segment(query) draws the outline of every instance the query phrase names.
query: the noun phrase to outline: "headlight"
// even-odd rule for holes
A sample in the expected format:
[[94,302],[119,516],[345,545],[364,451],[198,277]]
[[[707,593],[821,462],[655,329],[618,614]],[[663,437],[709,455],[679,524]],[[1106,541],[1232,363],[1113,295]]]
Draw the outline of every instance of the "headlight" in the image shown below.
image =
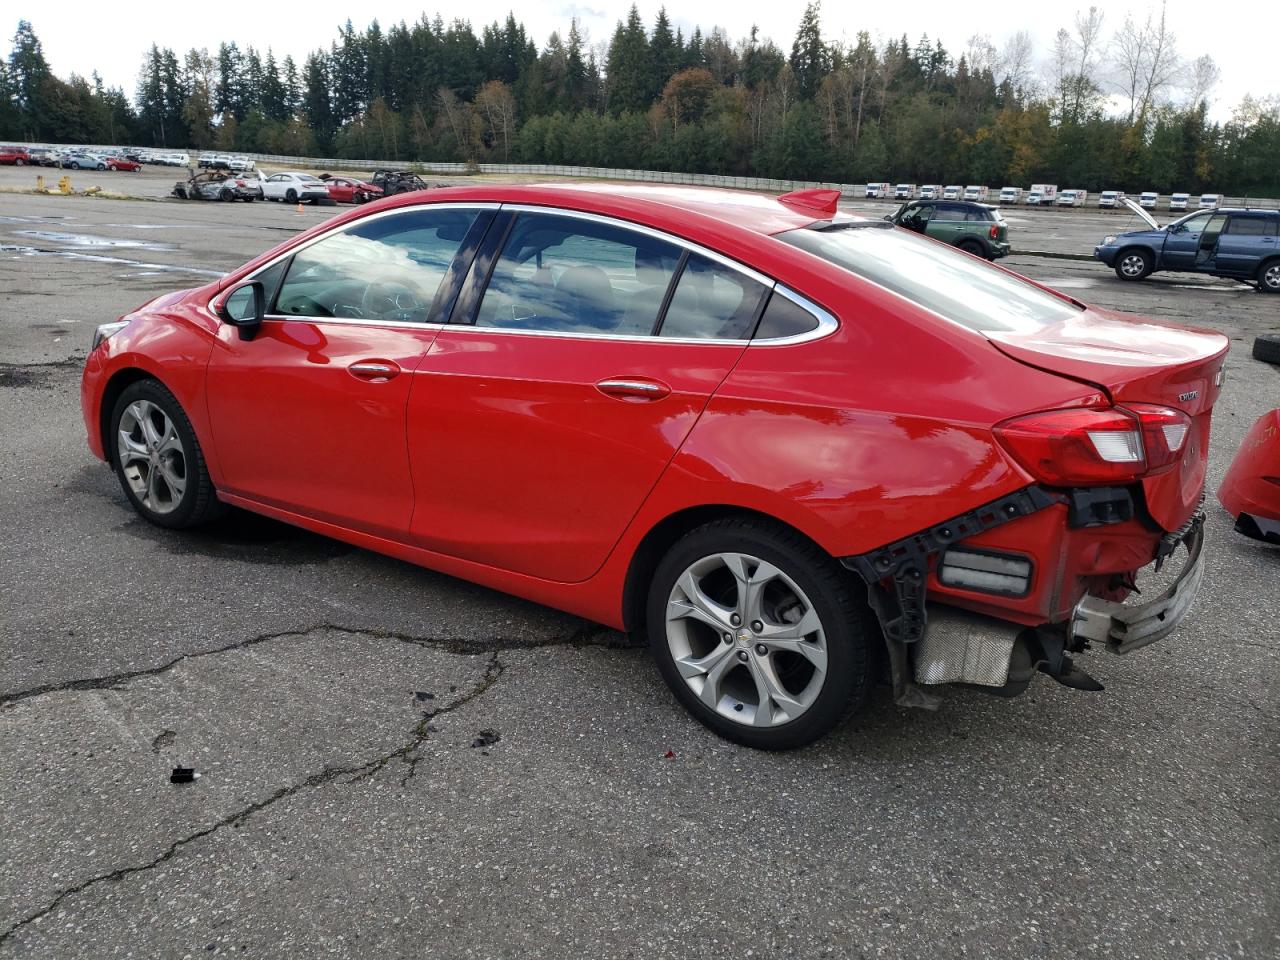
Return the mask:
[[1104,246],[1109,246],[1114,244],[1116,239],[1115,235],[1109,235],[1104,238],[1103,243]]
[[90,353],[92,352],[103,342],[127,326],[129,322],[127,319],[99,325],[94,332]]

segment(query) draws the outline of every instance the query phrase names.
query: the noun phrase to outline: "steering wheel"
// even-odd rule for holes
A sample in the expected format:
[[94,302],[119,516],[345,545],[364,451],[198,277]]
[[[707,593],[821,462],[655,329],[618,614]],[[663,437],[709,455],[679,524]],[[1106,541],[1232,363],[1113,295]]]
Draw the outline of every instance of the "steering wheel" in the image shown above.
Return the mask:
[[421,302],[413,288],[407,284],[397,281],[371,281],[367,285],[361,298],[360,309],[365,318],[374,315],[384,319],[402,317],[413,312],[425,309],[426,305]]

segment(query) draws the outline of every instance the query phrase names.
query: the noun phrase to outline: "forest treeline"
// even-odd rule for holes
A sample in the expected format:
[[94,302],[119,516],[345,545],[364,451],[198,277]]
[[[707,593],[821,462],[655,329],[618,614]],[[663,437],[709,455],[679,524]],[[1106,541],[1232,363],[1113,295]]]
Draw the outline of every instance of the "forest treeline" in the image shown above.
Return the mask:
[[1210,58],[1183,59],[1162,11],[1112,26],[1098,7],[1078,12],[1042,54],[1023,31],[996,44],[977,35],[959,52],[925,36],[875,43],[865,31],[852,43],[829,42],[823,35],[819,3],[807,6],[788,50],[752,31],[734,42],[719,27],[685,36],[662,9],[649,27],[634,5],[606,44],[590,45],[574,21],[540,46],[513,14],[476,32],[468,21],[423,17],[415,23],[342,25],[329,49],[312,51],[300,64],[261,45],[227,42],[181,54],[154,45],[145,53],[133,97],[96,76],[55,77],[29,21],[20,21],[8,58],[0,63],[0,140],[111,144],[413,161],[527,162],[637,168],[847,182],[892,181],[1026,185],[1041,180],[1084,189],[1214,190],[1233,195],[1280,195],[1280,98],[1247,96],[1225,123],[1210,122],[1208,105],[1219,70]]

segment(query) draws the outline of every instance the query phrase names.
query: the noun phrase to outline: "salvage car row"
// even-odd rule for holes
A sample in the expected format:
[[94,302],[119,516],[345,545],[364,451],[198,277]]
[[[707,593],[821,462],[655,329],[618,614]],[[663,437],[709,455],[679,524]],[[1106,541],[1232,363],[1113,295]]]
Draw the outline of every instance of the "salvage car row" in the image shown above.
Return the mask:
[[292,204],[352,203],[361,204],[386,196],[417,190],[427,189],[431,186],[411,171],[378,170],[368,181],[350,176],[325,173],[317,176],[306,173],[289,171],[272,174],[255,170],[236,170],[216,162],[206,169],[176,183],[171,194],[180,199],[233,201],[274,200]]
[[[1089,191],[1082,189],[1060,189],[1055,184],[1032,184],[1029,189],[1005,185],[997,195],[990,187],[979,185],[918,185],[909,183],[892,184],[884,182],[874,182],[865,185],[865,199],[926,200],[966,201],[983,203],[995,198],[1002,205],[1016,205],[1070,207],[1086,207],[1089,202]],[[1215,208],[1222,204],[1222,194],[1205,193],[1193,198],[1190,193],[1176,192],[1169,196],[1167,207],[1170,211],[1186,210],[1190,206],[1206,209]],[[1103,190],[1097,197],[1096,206],[1102,209],[1119,208],[1127,193],[1119,190]],[[1141,207],[1157,210],[1162,195],[1155,191],[1144,191],[1139,195]]]

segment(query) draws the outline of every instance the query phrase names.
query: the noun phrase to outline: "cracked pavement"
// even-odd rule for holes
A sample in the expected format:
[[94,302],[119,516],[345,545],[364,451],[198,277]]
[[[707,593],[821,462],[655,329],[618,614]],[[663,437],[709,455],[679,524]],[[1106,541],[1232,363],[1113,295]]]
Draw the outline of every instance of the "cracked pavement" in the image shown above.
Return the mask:
[[[565,615],[262,519],[242,516],[209,531],[173,535],[136,520],[110,474],[83,448],[77,373],[93,326],[187,280],[178,268],[227,269],[331,210],[3,196],[0,244],[18,245],[22,229],[164,243],[165,250],[115,249],[111,256],[176,268],[154,272],[123,263],[0,251],[0,957],[312,956],[571,957],[1273,957],[1280,953],[1277,841],[1280,837],[1280,552],[1232,535],[1227,517],[1210,503],[1205,590],[1176,638],[1122,658],[1094,653],[1081,661],[1108,689],[1090,696],[1040,680],[1013,702],[950,689],[937,715],[899,710],[881,689],[869,708],[813,749],[779,756],[723,744],[685,716],[664,690],[646,653],[617,634]],[[1252,420],[1280,399],[1280,372],[1248,358],[1252,333],[1280,327],[1280,303],[1221,280],[1122,285],[1095,263],[1016,256],[1009,264],[1101,304],[1213,325],[1234,338],[1226,392],[1216,411],[1209,480],[1212,489]],[[1052,253],[1099,232],[1091,220],[1025,215],[1015,227]],[[167,777],[175,765],[195,767],[200,779],[176,786]]]

